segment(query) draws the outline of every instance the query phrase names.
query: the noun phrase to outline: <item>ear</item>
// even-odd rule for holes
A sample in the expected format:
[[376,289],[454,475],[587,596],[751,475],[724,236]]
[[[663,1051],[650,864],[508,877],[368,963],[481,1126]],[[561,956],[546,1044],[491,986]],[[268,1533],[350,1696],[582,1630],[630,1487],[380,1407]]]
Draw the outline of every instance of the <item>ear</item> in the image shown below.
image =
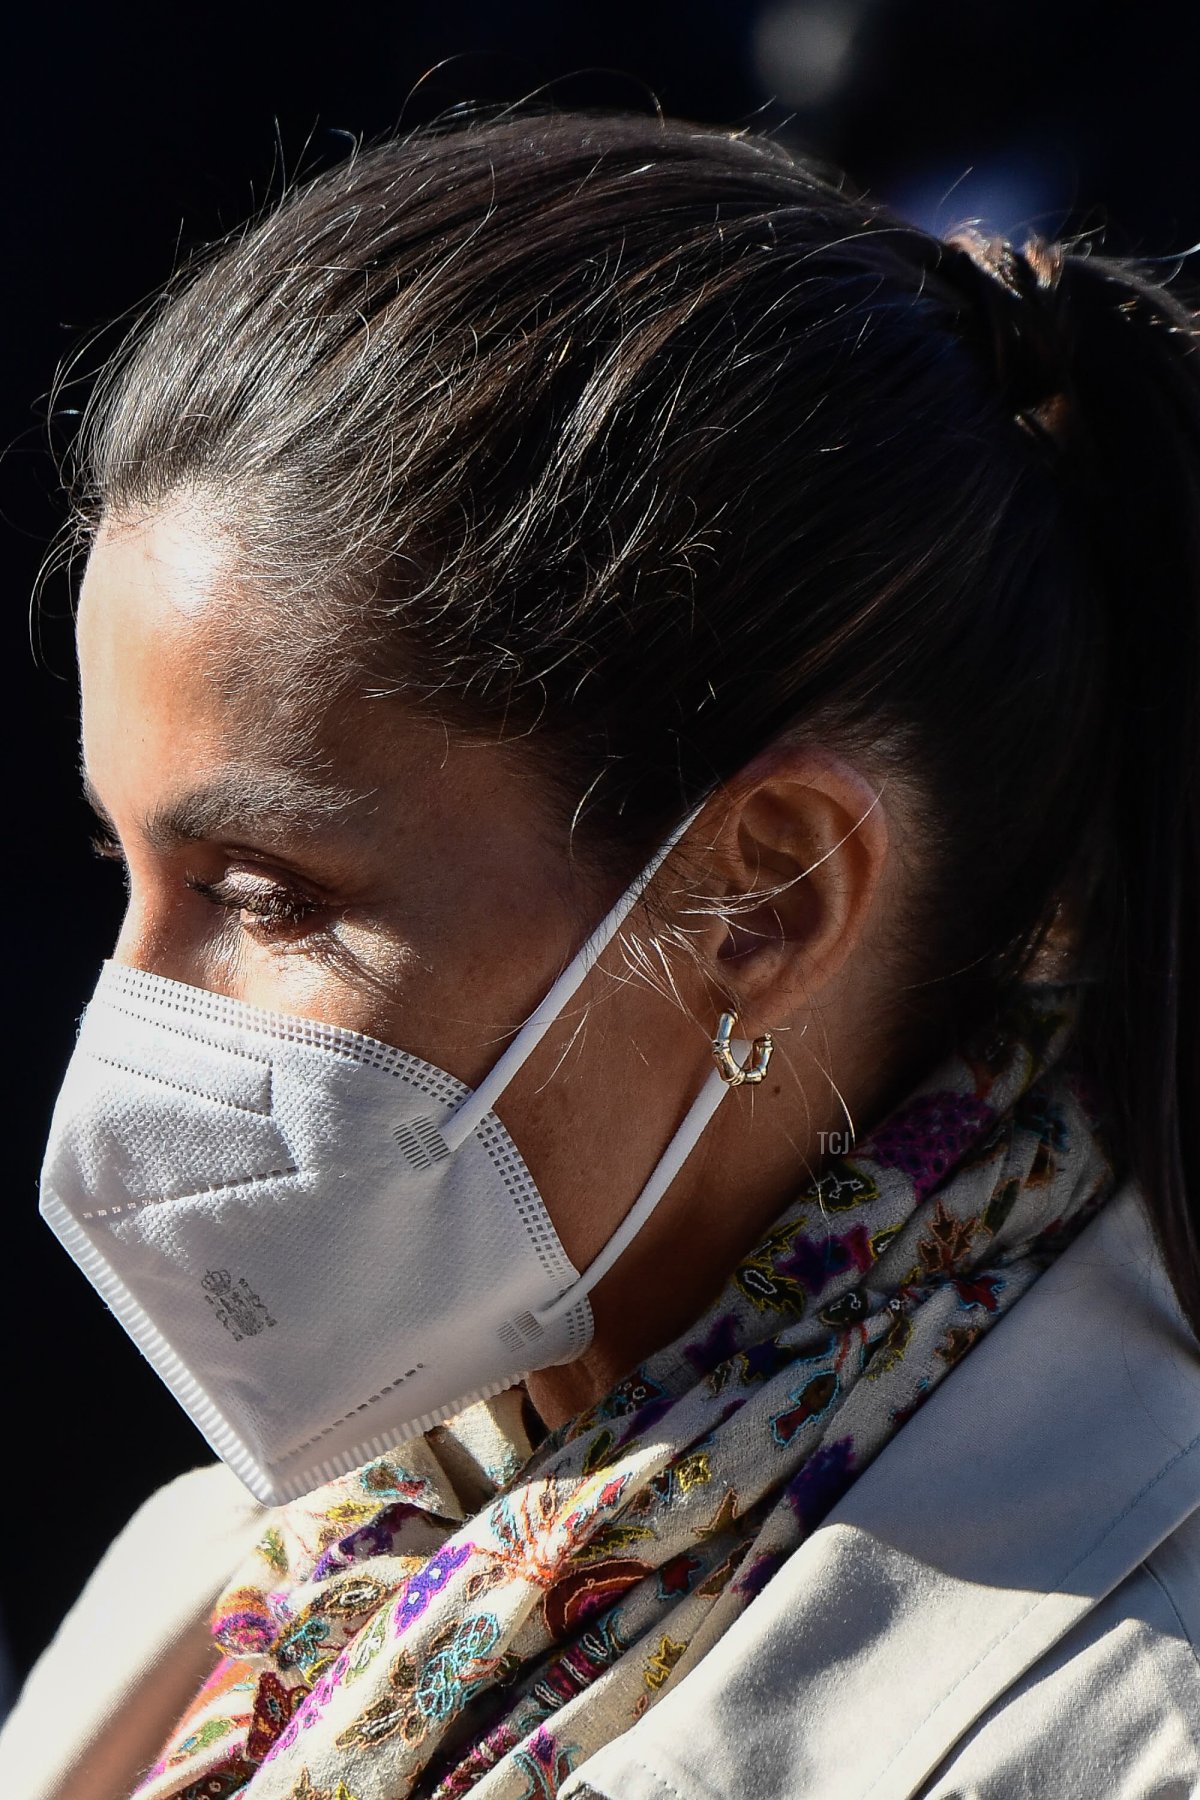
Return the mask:
[[881,787],[848,761],[831,752],[811,747],[800,750],[772,749],[749,765],[725,791],[726,806],[714,829],[701,818],[697,828],[711,837],[706,852],[716,913],[712,931],[693,940],[706,961],[709,980],[738,1009],[742,1037],[782,1027],[823,1000],[869,936],[888,859],[889,827]]

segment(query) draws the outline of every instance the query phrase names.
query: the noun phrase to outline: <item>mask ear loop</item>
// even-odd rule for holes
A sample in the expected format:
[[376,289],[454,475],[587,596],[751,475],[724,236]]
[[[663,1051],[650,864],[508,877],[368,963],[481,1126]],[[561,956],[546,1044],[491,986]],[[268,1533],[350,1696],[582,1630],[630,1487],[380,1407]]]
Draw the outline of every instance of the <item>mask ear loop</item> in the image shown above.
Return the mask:
[[[731,1086],[718,1068],[709,1075],[677,1131],[671,1139],[638,1198],[611,1238],[576,1281],[548,1306],[537,1311],[534,1316],[543,1327],[547,1327],[572,1310],[603,1278],[646,1223],[694,1148]],[[743,1042],[734,1046],[743,1055],[751,1049],[749,1043]]]
[[[681,821],[572,959],[489,1073],[441,1127],[442,1137],[452,1151],[461,1145],[492,1108],[595,965],[661,866],[701,813],[705,802],[701,802]],[[534,1315],[542,1326],[548,1326],[575,1308],[613,1266],[650,1217],[708,1125],[732,1083],[719,1065],[711,1072],[627,1215],[587,1269],[555,1301]],[[753,1049],[746,1041],[732,1041],[722,1019],[723,1047],[742,1061]]]
[[659,869],[699,815],[705,803],[701,802],[683,819],[574,956],[489,1073],[440,1128],[442,1137],[453,1152],[468,1138],[509,1085],[597,962]]

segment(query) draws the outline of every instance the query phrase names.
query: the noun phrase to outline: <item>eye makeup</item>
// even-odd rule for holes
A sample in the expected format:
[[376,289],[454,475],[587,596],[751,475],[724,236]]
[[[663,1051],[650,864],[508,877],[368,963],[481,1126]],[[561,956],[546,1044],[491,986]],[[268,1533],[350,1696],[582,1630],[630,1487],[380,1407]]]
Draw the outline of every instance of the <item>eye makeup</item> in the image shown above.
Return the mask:
[[263,876],[230,872],[215,882],[192,876],[186,877],[186,886],[226,913],[236,915],[243,928],[260,938],[287,937],[310,934],[315,928],[315,921],[328,912],[312,896]]

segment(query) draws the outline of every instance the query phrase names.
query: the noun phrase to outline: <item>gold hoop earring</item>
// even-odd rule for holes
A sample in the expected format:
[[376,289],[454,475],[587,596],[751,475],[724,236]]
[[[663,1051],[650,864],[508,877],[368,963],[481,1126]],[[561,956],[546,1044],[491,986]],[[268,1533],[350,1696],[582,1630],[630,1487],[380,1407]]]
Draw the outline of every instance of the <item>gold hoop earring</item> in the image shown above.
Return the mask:
[[724,1012],[720,1017],[716,1035],[712,1042],[712,1053],[722,1079],[731,1087],[758,1084],[764,1079],[773,1051],[773,1040],[770,1033],[765,1033],[754,1040],[750,1054],[745,1063],[739,1065],[732,1054],[731,1039],[738,1017],[737,1012]]

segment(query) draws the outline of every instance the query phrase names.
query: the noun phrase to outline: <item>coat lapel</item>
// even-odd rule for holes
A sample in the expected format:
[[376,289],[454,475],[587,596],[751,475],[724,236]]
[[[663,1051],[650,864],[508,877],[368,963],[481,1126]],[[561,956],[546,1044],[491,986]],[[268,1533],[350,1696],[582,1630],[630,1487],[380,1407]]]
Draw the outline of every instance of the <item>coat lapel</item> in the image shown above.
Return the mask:
[[1182,1321],[1134,1191],[1126,1188],[949,1377],[693,1673],[630,1731],[590,1759],[563,1791],[653,1800],[903,1800],[917,1793],[961,1736],[1005,1691],[1200,1504],[1200,1353]]

